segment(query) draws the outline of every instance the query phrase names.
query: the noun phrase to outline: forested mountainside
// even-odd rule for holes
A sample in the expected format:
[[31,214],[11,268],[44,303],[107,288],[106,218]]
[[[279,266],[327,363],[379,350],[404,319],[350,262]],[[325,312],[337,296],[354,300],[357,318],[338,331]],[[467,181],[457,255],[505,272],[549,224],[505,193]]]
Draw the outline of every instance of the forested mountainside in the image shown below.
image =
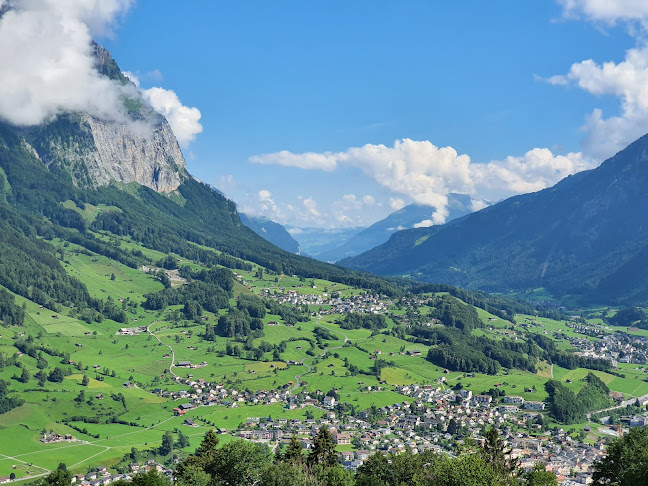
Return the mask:
[[344,265],[385,275],[408,275],[420,280],[444,282],[469,288],[490,291],[522,290],[543,287],[556,295],[572,294],[581,297],[584,302],[616,303],[648,303],[648,275],[642,270],[648,262],[648,199],[645,189],[648,179],[648,137],[644,136],[594,170],[579,173],[563,180],[554,186],[536,193],[517,196],[442,226],[402,231],[393,235],[387,243],[356,257],[340,261]]

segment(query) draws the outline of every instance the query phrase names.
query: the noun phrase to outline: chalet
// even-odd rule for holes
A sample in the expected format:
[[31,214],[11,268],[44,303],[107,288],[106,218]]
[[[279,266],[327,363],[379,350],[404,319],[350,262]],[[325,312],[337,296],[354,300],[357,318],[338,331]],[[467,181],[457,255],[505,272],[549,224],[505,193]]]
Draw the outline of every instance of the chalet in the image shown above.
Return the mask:
[[191,367],[191,362],[189,361],[177,361],[179,362],[175,365],[178,367]]

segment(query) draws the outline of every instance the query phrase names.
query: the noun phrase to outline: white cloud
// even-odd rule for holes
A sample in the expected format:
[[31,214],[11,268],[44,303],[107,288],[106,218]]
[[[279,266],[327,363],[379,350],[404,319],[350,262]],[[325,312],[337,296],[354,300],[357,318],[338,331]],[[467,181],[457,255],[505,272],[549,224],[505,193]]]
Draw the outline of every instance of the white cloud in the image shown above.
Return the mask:
[[489,206],[490,204],[484,200],[476,199],[472,198],[471,201],[470,209],[475,212],[485,208]]
[[[427,205],[436,208],[431,220],[436,224],[443,223],[448,215],[448,194],[452,192],[470,194],[477,200],[495,200],[515,194],[536,191],[553,184],[568,175],[593,166],[579,152],[556,156],[548,149],[534,149],[519,157],[508,157],[504,160],[481,164],[472,163],[468,155],[459,155],[453,147],[438,148],[429,141],[418,141],[405,139],[396,141],[392,147],[368,144],[362,147],[353,147],[338,153],[326,152],[321,158],[327,161],[324,167],[308,164],[298,164],[303,157],[310,161],[319,159],[315,153],[295,154],[286,151],[253,157],[249,160],[257,163],[285,165],[313,169],[331,170],[339,166],[352,166],[360,169],[368,176],[394,193],[407,196],[419,204]],[[396,211],[405,205],[403,199],[394,197],[390,199],[390,207]],[[358,204],[355,195],[347,195],[343,200],[348,203]]]
[[602,22],[613,25],[619,21],[638,21],[645,26],[648,19],[648,3],[644,0],[558,0],[563,7],[565,16],[569,18],[575,18],[584,17],[588,20]]
[[395,197],[391,197],[389,200],[389,204],[391,209],[395,211],[402,209],[405,205],[405,201],[403,199]]
[[422,220],[422,221],[413,225],[413,228],[421,228],[430,227],[434,225],[436,223],[432,220],[428,219],[424,220]]
[[124,88],[119,84],[99,75],[94,66],[95,60],[91,43],[92,37],[110,35],[117,18],[128,10],[133,0],[11,0],[2,3],[10,8],[0,19],[0,118],[17,125],[34,125],[53,118],[58,114],[68,111],[83,111],[108,119],[122,119],[120,98]]
[[366,195],[362,197],[362,203],[367,206],[372,206],[377,203],[374,197],[370,195]]
[[180,101],[177,95],[174,91],[158,87],[154,87],[149,89],[141,90],[142,96],[148,101],[152,108],[164,116],[169,123],[179,143],[182,147],[186,147],[195,139],[196,135],[202,132],[203,128],[199,121],[201,117],[201,111],[197,108],[184,106]]
[[337,161],[334,154],[330,153],[325,153],[321,154],[317,153],[294,154],[288,151],[282,151],[277,153],[251,157],[250,161],[254,163],[269,165],[279,165],[289,167],[295,167],[305,169],[317,169],[327,171],[333,171],[337,166]]
[[618,63],[606,62],[599,64],[591,59],[573,64],[566,75],[554,76],[548,79],[550,83],[558,85],[574,83],[583,90],[597,96],[612,95],[620,99],[621,111],[619,115],[604,118],[602,110],[597,108],[587,118],[583,128],[586,134],[582,142],[585,153],[601,160],[611,156],[648,131],[648,45],[637,48],[629,49],[626,53],[624,61]]

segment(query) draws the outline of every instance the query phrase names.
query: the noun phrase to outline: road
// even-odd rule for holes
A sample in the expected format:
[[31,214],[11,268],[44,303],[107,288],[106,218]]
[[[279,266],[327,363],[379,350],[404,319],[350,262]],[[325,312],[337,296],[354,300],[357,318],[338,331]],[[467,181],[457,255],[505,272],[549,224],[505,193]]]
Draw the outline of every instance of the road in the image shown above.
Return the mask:
[[615,409],[624,408],[630,405],[635,403],[638,398],[642,402],[648,401],[648,394],[638,397],[633,397],[627,400],[622,401],[619,405],[600,410],[590,412],[586,414],[587,420],[591,421],[590,417],[593,414],[610,411]]
[[[344,338],[344,344],[341,346],[330,347],[325,349],[320,357],[321,358],[325,358],[327,353],[332,350],[339,349],[343,348],[346,343],[350,340],[347,335],[340,331],[329,328],[319,323],[322,317],[318,317],[315,323],[316,326],[319,326],[333,333],[342,335]],[[291,393],[301,386],[301,377],[312,372],[312,368],[308,365],[303,362],[308,359],[315,359],[315,357],[307,357],[300,360],[298,364],[305,366],[307,369],[307,371],[295,376],[295,382],[292,388],[290,389]]]
[[150,330],[150,328],[153,324],[157,322],[157,320],[150,323],[147,327],[147,332],[153,336],[158,342],[167,347],[168,347],[171,352],[171,363],[168,369],[171,374],[174,378],[177,378],[177,375],[173,372],[172,368],[174,367],[175,359],[175,353],[173,349],[170,345],[163,342],[159,339],[157,335]]

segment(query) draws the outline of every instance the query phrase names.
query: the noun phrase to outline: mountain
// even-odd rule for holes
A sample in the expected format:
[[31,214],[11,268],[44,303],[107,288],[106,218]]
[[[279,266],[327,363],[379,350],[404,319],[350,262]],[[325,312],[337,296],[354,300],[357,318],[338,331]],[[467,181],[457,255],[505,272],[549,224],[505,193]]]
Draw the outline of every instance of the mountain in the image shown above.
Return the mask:
[[388,242],[361,255],[339,262],[351,268],[366,270],[385,275],[408,275],[424,281],[444,282],[465,287],[494,291],[523,290],[543,287],[555,295],[575,294],[585,302],[648,303],[648,275],[645,271],[648,259],[648,136],[644,136],[594,170],[586,171],[568,177],[552,187],[535,193],[517,196],[442,226],[401,231],[393,235]]
[[242,223],[251,229],[261,237],[282,249],[291,253],[300,253],[300,248],[299,243],[292,237],[285,227],[280,224],[263,217],[259,217],[249,216],[243,213],[238,213]]
[[293,238],[297,240],[301,249],[301,254],[310,256],[319,260],[323,260],[319,255],[339,245],[364,229],[364,227],[344,228],[326,228],[304,227],[287,226],[287,230],[289,231]]
[[[353,235],[336,247],[316,255],[317,259],[324,261],[336,261],[357,255],[386,242],[392,234],[401,230],[411,228],[418,224],[425,223],[430,220],[435,210],[429,206],[411,204],[391,214],[384,219]],[[449,214],[446,220],[448,222],[472,212],[471,205],[472,201],[469,195],[455,194],[448,194],[448,206]]]
[[[253,262],[272,272],[327,279],[391,293],[398,291],[394,284],[370,275],[362,274],[283,251],[262,238],[242,223],[234,203],[207,185],[189,175],[177,141],[166,120],[146,103],[133,87],[123,101],[128,115],[117,121],[102,120],[86,113],[67,113],[39,126],[20,127],[0,122],[0,269],[0,285],[21,296],[52,307],[65,303],[80,309],[104,305],[89,298],[87,289],[76,279],[67,275],[57,255],[55,242],[78,246],[94,254],[102,255],[134,268],[153,263],[152,257],[130,247],[130,242],[175,258],[187,258],[207,266],[220,265],[232,268],[247,268]],[[129,83],[107,51],[95,44],[97,68],[103,75],[125,86]]]

